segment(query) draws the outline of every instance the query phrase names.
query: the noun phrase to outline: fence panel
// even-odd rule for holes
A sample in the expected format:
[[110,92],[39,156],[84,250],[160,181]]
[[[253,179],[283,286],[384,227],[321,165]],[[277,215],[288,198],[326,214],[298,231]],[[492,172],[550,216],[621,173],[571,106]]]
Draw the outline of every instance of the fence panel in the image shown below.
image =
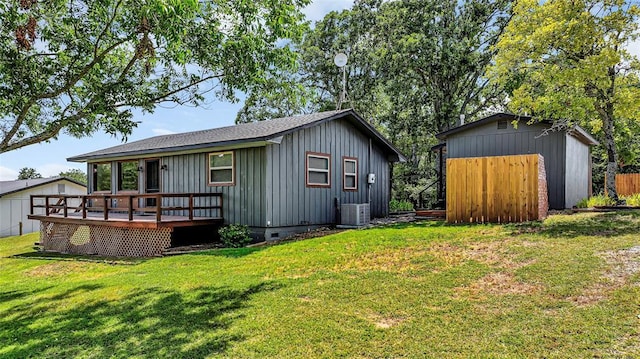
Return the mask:
[[[640,173],[634,173],[630,174],[616,174],[616,188],[618,196],[626,196],[638,193],[640,193]],[[605,184],[606,182],[606,175],[605,177]],[[605,195],[606,193],[606,187],[605,189]]]
[[451,223],[496,222],[500,223],[525,221],[541,219],[547,216],[548,204],[544,160],[541,155],[533,155],[503,156],[447,159],[447,221]]

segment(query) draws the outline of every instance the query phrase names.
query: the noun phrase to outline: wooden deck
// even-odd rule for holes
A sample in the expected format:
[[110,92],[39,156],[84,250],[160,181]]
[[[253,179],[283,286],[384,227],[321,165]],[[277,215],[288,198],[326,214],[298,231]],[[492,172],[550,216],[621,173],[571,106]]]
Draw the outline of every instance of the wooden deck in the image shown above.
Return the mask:
[[[223,223],[222,206],[222,193],[159,193],[155,194],[88,195],[80,196],[52,195],[31,195],[31,202],[29,219],[64,224],[87,224],[125,228],[166,228],[211,225]],[[153,200],[155,205],[145,206],[147,200]]]

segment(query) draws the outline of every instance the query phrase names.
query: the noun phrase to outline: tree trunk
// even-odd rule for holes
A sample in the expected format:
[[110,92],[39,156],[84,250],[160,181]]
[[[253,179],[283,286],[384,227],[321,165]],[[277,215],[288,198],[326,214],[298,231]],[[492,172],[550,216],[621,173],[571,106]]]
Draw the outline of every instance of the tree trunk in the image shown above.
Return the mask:
[[615,145],[613,120],[609,113],[606,113],[603,119],[604,144],[607,155],[606,181],[605,186],[608,196],[618,201],[618,196],[616,188],[615,179],[617,171],[617,153]]

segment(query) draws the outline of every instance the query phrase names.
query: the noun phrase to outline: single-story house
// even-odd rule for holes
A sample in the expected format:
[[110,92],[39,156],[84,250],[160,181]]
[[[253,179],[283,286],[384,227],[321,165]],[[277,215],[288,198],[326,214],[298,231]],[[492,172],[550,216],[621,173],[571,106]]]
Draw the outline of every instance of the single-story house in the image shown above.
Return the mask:
[[[548,131],[553,123],[549,121],[536,122],[528,124],[532,117],[503,113],[497,113],[480,120],[464,124],[435,135],[444,143],[432,148],[441,154],[440,158],[454,158],[538,154],[544,157],[549,199],[549,208],[554,209],[570,208],[575,205],[582,199],[591,195],[592,179],[592,164],[590,147],[600,143],[578,125],[566,131]],[[440,172],[440,183],[444,183],[445,169]],[[512,125],[516,122],[517,126]]]
[[339,219],[337,212],[340,204],[369,203],[371,217],[387,216],[390,197],[390,163],[404,161],[404,157],[389,141],[353,110],[348,109],[310,114],[192,132],[159,136],[132,142],[72,157],[67,160],[87,163],[88,194],[217,193],[222,193],[222,215],[224,222],[248,225],[257,238],[276,239],[288,234],[337,223]]
[[30,195],[82,195],[88,193],[85,185],[72,179],[63,177],[46,178],[8,181],[0,181],[0,237],[19,235],[33,232],[41,230],[40,229],[38,220],[32,220],[27,218],[30,212]]

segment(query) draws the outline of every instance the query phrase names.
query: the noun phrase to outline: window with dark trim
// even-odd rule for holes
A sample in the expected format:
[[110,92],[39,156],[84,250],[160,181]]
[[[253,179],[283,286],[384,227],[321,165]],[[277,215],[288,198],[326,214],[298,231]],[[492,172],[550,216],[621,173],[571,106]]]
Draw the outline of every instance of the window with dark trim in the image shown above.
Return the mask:
[[331,157],[329,154],[310,152],[306,152],[306,186],[311,187],[330,187],[331,183],[330,179],[331,175]]
[[138,160],[132,161],[118,162],[118,191],[136,191],[139,189],[138,186],[139,181]]
[[357,158],[347,157],[343,157],[343,190],[348,191],[357,191],[358,187],[358,162]]
[[232,151],[225,152],[209,153],[209,159],[208,184],[214,186],[228,186],[235,185],[235,169],[234,152]]
[[92,165],[92,188],[94,192],[111,192],[111,163],[97,163]]

